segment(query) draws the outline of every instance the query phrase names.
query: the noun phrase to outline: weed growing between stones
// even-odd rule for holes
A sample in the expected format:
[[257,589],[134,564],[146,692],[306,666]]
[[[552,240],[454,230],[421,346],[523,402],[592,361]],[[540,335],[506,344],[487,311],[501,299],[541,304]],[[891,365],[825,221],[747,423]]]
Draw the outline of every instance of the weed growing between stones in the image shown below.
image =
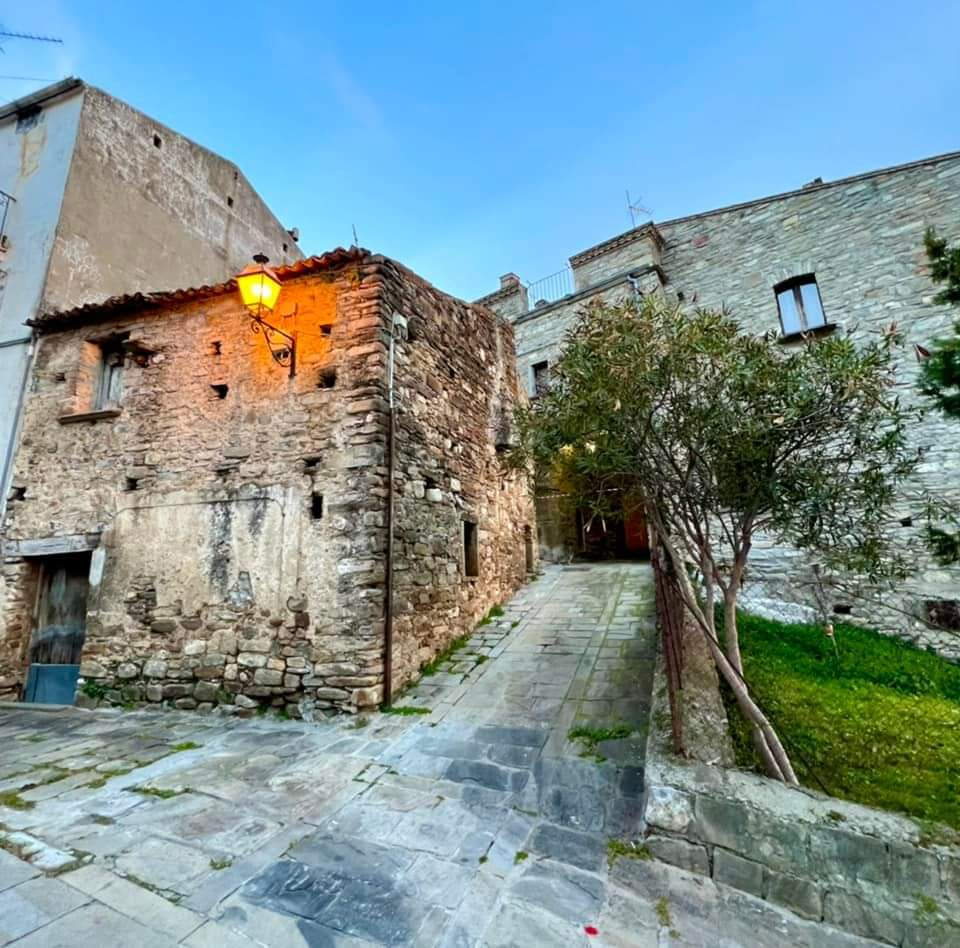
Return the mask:
[[4,806],[13,809],[23,811],[29,810],[34,808],[35,804],[31,801],[24,800],[16,791],[4,791],[0,793],[0,806]]
[[127,774],[131,772],[131,767],[124,769],[114,769],[101,772],[101,775],[85,785],[92,789],[99,789],[103,787],[110,778]]
[[486,626],[492,623],[494,619],[501,618],[504,614],[503,607],[498,603],[491,608],[478,624],[480,626]]
[[917,903],[914,914],[915,919],[919,924],[923,924],[931,922],[935,920],[939,913],[939,905],[934,899],[921,893],[916,893]]
[[233,860],[229,856],[224,858],[211,858],[209,865],[211,869],[219,871],[226,869],[232,866]]
[[186,741],[171,746],[171,752],[174,753],[198,749],[203,746],[192,741]]
[[516,866],[523,862],[529,857],[529,853],[521,850],[515,854],[514,863]]
[[109,690],[107,686],[99,682],[91,680],[85,680],[80,688],[81,692],[90,699],[99,701],[106,697]]
[[625,724],[616,724],[606,728],[598,728],[587,725],[575,727],[569,731],[567,736],[569,740],[582,742],[583,746],[580,756],[587,759],[592,759],[599,764],[607,760],[598,750],[598,745],[604,741],[624,739],[633,734],[635,730],[632,726]]
[[679,938],[679,932],[674,928],[670,912],[669,903],[666,897],[662,897],[655,903],[655,910],[658,920],[663,927],[668,928],[670,936],[674,938]]
[[353,721],[345,726],[346,729],[361,729],[368,726],[370,722],[369,718],[362,715],[360,715]]
[[439,670],[442,664],[451,660],[456,653],[464,648],[468,643],[471,636],[467,634],[456,639],[444,650],[423,666],[420,671],[421,677],[428,677],[436,674]]
[[653,859],[652,853],[645,844],[623,839],[612,838],[607,841],[607,856],[608,868],[612,868],[618,858],[622,857],[646,861]]
[[422,715],[426,715],[431,713],[431,709],[418,707],[405,706],[401,707],[389,706],[381,706],[381,713],[403,716]]

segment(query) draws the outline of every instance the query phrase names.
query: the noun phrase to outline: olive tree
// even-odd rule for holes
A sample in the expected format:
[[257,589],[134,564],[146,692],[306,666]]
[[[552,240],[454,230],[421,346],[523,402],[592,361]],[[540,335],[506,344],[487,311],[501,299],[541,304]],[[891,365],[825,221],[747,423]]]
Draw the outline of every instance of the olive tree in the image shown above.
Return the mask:
[[[836,335],[787,349],[772,337],[747,334],[727,312],[703,309],[689,312],[657,295],[618,304],[598,303],[583,311],[566,338],[564,352],[552,371],[551,387],[518,415],[519,444],[513,463],[533,467],[535,476],[549,476],[571,508],[585,508],[602,517],[615,517],[641,504],[653,531],[676,565],[682,599],[703,634],[718,669],[753,728],[754,740],[770,775],[790,783],[797,782],[789,756],[745,680],[737,623],[737,606],[754,540],[759,533],[814,553],[819,563],[875,577],[901,569],[886,532],[898,486],[916,464],[903,438],[907,417],[895,396],[892,350],[897,340],[893,330],[858,349],[850,339]],[[723,612],[722,630],[714,616]]]

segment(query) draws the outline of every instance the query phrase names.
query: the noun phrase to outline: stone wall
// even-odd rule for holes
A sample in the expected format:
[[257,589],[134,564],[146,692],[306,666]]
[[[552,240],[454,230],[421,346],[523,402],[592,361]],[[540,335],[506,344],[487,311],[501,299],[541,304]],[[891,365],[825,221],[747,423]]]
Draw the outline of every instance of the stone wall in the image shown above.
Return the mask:
[[[394,687],[401,688],[425,662],[473,627],[490,607],[505,600],[526,580],[525,530],[531,531],[532,555],[536,559],[535,522],[532,497],[525,481],[504,467],[500,452],[510,441],[513,412],[521,395],[518,383],[512,329],[489,310],[448,297],[408,271],[398,270],[386,297],[387,309],[409,315],[410,340],[398,347],[396,373],[395,560]],[[464,522],[477,525],[478,576],[465,575]]]
[[[486,420],[494,402],[510,392],[513,355],[509,329],[501,334],[491,313],[448,299],[390,261],[356,252],[348,264],[289,267],[275,321],[297,337],[297,376],[271,361],[262,333],[253,334],[234,290],[178,294],[164,307],[96,310],[83,325],[68,325],[42,335],[14,478],[23,494],[8,507],[4,613],[8,632],[0,647],[0,686],[7,697],[19,691],[25,675],[34,585],[40,568],[36,541],[61,542],[86,537],[101,562],[93,568],[81,675],[126,700],[173,701],[179,708],[271,704],[297,715],[319,709],[368,707],[380,702],[383,683],[388,329],[394,308],[405,307],[428,341],[445,332],[450,339],[437,352],[421,357],[416,337],[400,346],[400,385],[437,397],[401,420],[398,442],[411,428],[422,442],[402,449],[397,481],[414,493],[421,471],[440,470],[445,451],[451,456],[444,488],[471,498],[492,565],[464,594],[457,546],[434,550],[440,539],[429,533],[429,568],[411,548],[397,561],[419,587],[407,628],[419,645],[402,658],[405,676],[521,581],[505,528],[525,496],[517,483],[500,492]],[[90,413],[84,402],[84,362],[91,345],[127,333],[122,402],[115,412]],[[398,504],[397,534],[414,548],[425,510]],[[445,372],[455,342],[460,379],[419,375],[430,361]],[[490,346],[483,370],[476,368],[483,345]],[[434,594],[444,574],[449,588]],[[404,579],[397,590],[413,598]]]
[[[668,292],[690,304],[727,307],[751,332],[781,332],[773,286],[788,277],[815,273],[827,320],[862,340],[896,322],[907,339],[898,372],[904,401],[917,403],[915,343],[929,347],[934,337],[948,333],[958,311],[934,304],[923,245],[924,230],[931,225],[951,241],[960,240],[960,152],[696,215],[655,224],[662,241],[659,260]],[[917,481],[903,496],[897,518],[906,521],[897,531],[905,546],[919,551],[920,572],[893,591],[849,584],[847,593],[828,592],[827,610],[837,607],[854,620],[895,632],[952,658],[960,658],[960,631],[934,631],[922,621],[930,601],[956,600],[960,571],[939,569],[921,552],[922,505],[917,498],[921,488],[960,501],[960,430],[956,423],[934,413],[912,428],[913,442],[924,454]],[[626,274],[651,262],[650,241],[633,239],[633,230],[570,259],[584,258],[606,278],[557,303],[514,317],[521,374],[527,376],[533,363],[556,358],[577,310],[594,298],[614,298],[631,290]],[[745,593],[752,599],[816,605],[810,559],[761,536],[753,548]],[[619,281],[602,269],[605,258],[621,270]]]
[[[896,946],[942,946],[960,944],[960,846],[903,816],[832,798],[805,788],[791,788],[758,775],[702,762],[674,756],[671,745],[665,671],[661,655],[655,676],[650,732],[646,749],[644,815],[647,852],[656,858],[781,905],[806,918],[823,921],[857,935]],[[685,663],[691,660],[690,651],[706,650],[701,638],[694,636],[685,642]],[[685,676],[682,700],[686,700],[688,683]]]

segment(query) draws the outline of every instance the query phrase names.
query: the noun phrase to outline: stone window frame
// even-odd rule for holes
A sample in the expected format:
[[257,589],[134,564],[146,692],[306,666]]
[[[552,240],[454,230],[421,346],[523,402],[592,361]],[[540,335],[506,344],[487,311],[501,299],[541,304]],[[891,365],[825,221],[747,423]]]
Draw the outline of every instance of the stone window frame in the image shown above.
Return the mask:
[[531,364],[530,369],[530,389],[532,398],[536,398],[543,394],[549,389],[550,379],[550,361],[547,359],[543,359]]
[[[815,272],[811,271],[790,277],[777,283],[773,287],[781,329],[781,341],[793,341],[801,339],[806,336],[828,334],[836,328],[828,319]],[[781,296],[791,292],[800,322],[799,330],[787,331],[784,323],[783,310],[781,304]],[[815,288],[822,321],[811,325],[808,321],[806,306],[803,300],[802,287],[811,285]]]

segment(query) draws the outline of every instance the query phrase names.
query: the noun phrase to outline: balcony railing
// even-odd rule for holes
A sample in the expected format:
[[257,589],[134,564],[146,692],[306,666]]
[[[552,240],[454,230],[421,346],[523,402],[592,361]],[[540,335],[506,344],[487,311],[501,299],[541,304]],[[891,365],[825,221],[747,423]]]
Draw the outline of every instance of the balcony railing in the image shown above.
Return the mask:
[[533,310],[557,301],[574,292],[575,288],[573,271],[569,266],[562,270],[527,285],[528,309]]

